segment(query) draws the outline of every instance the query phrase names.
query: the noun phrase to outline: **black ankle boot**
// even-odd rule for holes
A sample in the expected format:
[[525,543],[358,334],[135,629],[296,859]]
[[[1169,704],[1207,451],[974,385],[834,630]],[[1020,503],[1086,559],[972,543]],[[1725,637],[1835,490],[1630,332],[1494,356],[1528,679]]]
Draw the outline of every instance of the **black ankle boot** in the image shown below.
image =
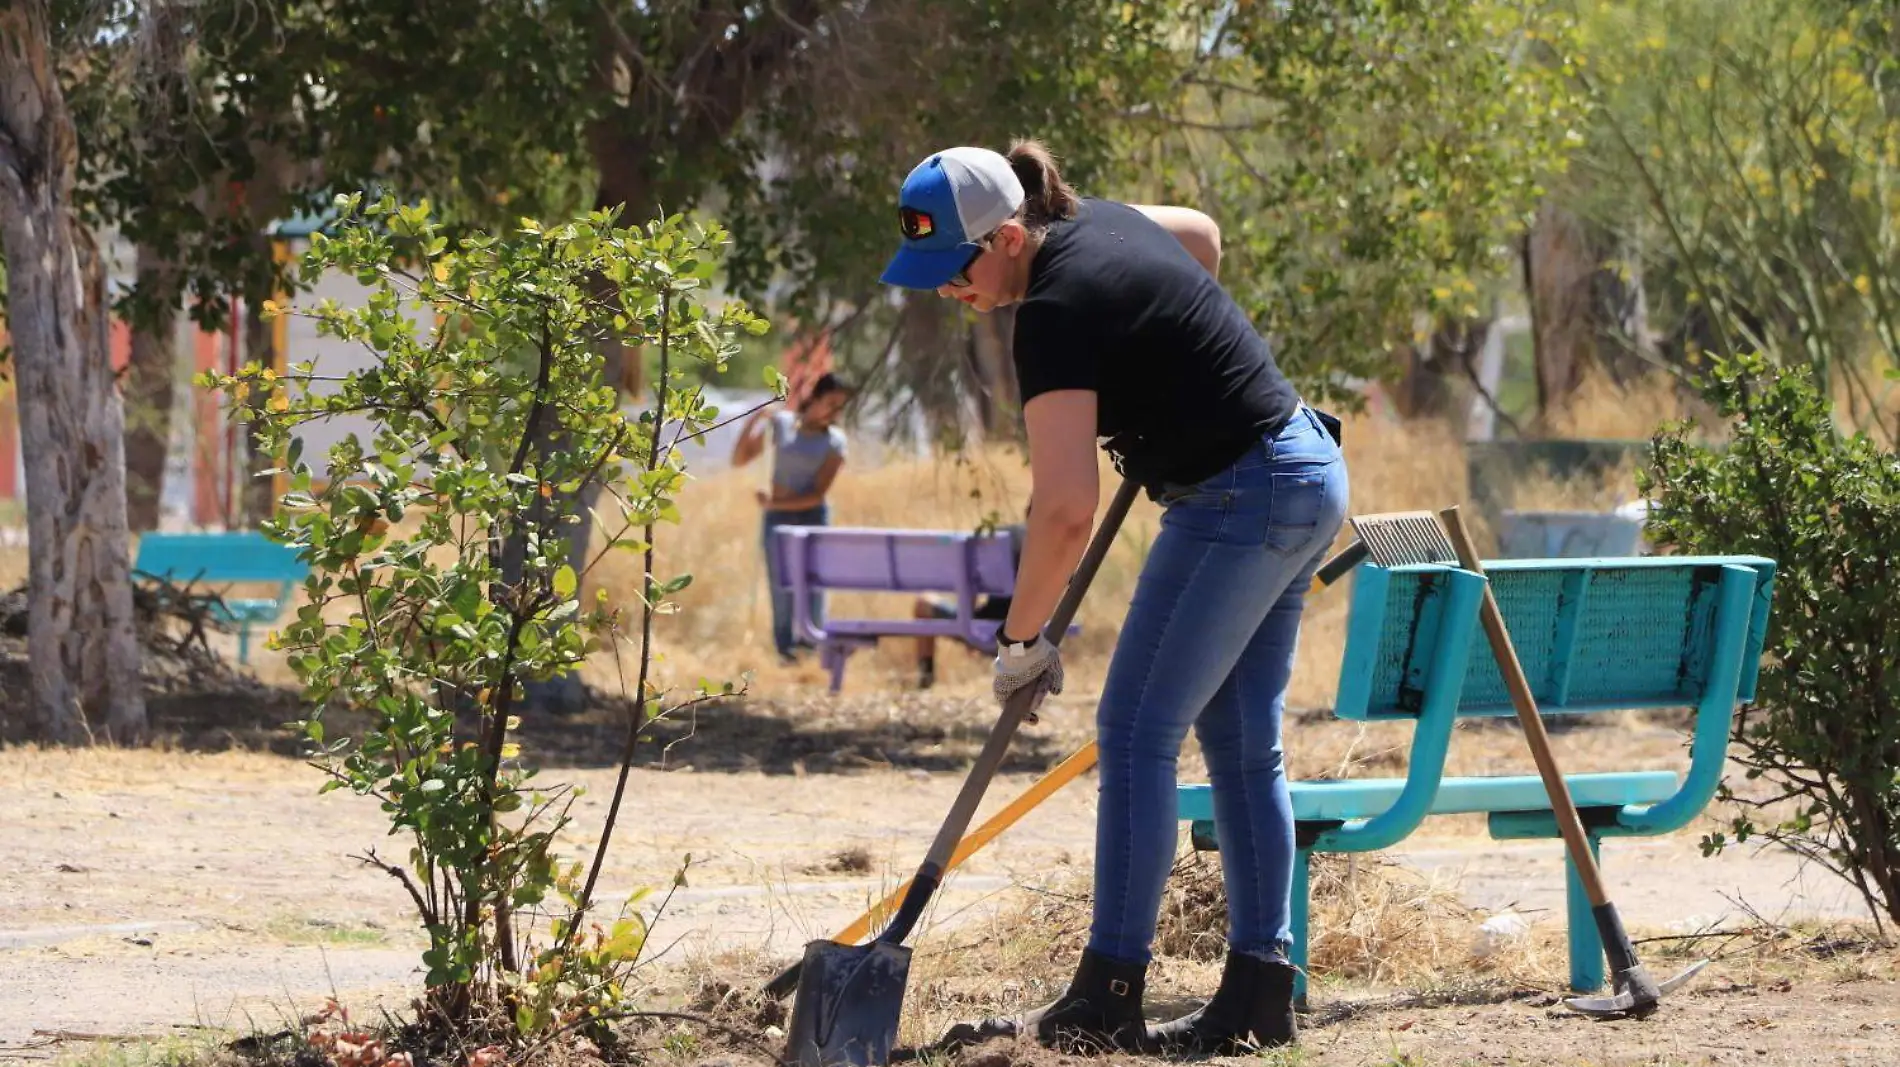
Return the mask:
[[1062,996],[1050,1004],[1020,1016],[987,1018],[978,1022],[955,1024],[934,1047],[944,1052],[993,1038],[1031,1034],[1043,1045],[1068,1053],[1091,1053],[1115,1050],[1146,1051],[1146,1028],[1142,1013],[1146,964],[1125,962],[1084,950],[1075,975]]
[[1148,1039],[1154,1046],[1169,1052],[1204,1054],[1226,1054],[1256,1048],[1291,1045],[1297,1040],[1297,1026],[1293,1003],[1295,968],[1287,962],[1270,960],[1229,951],[1218,990],[1205,1006],[1188,1016],[1148,1029]]

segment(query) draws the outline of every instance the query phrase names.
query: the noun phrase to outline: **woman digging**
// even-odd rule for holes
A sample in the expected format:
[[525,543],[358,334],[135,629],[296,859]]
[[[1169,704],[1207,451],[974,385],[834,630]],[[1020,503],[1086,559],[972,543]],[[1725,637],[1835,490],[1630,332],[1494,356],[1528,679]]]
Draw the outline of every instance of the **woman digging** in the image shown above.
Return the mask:
[[[994,694],[1000,702],[1023,688],[1060,693],[1064,674],[1057,649],[1040,635],[1090,535],[1099,495],[1096,442],[1165,509],[1110,663],[1097,714],[1100,773],[1093,914],[1088,945],[1063,996],[1035,1012],[955,1026],[940,1046],[1020,1033],[1068,1050],[1118,1049],[1213,1053],[1295,1041],[1294,968],[1288,963],[1293,827],[1281,746],[1281,720],[1306,588],[1346,515],[1347,473],[1336,440],[1297,395],[1244,313],[1215,280],[1220,252],[1217,226],[1198,211],[1077,198],[1041,144],[1020,141],[1005,155],[963,146],[932,155],[908,174],[899,197],[903,243],[882,276],[886,283],[958,299],[980,312],[1015,306],[1014,351],[1029,445],[1033,489],[1017,582],[995,659]],[[1229,913],[1228,952],[1219,989],[1199,1012],[1151,1028],[1144,1023],[1142,997],[1159,908],[1176,841],[1176,764],[1189,727],[1198,735],[1213,787]]]

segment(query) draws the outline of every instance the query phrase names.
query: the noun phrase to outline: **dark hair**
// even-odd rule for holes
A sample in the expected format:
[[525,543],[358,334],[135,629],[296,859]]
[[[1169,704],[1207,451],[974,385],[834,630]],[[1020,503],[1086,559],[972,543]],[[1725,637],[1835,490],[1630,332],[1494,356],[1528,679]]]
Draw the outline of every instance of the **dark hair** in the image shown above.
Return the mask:
[[827,372],[815,379],[800,406],[801,410],[823,397],[835,392],[850,394],[855,392],[855,388],[835,373]]
[[1039,235],[1054,221],[1075,217],[1079,204],[1077,194],[1061,176],[1056,161],[1045,145],[1035,139],[1015,139],[1005,155],[1025,192],[1025,201],[1018,215],[1031,234]]

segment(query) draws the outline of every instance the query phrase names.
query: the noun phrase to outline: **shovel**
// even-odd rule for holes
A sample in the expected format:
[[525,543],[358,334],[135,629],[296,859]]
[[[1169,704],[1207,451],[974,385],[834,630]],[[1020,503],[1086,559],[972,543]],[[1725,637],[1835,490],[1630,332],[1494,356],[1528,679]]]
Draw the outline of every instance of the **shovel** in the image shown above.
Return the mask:
[[[1005,755],[1017,728],[1035,712],[1033,689],[1023,689],[1007,701],[891,923],[872,942],[855,946],[821,939],[808,944],[800,967],[789,1027],[787,1061],[803,1067],[871,1067],[888,1063],[898,1030],[912,949],[900,944],[912,930],[949,869],[950,860]],[[1047,641],[1060,643],[1139,490],[1138,484],[1125,479],[1111,502],[1043,633]]]
[[[1051,769],[1014,800],[961,840],[945,864],[944,875],[958,866],[1071,781],[1092,769],[1098,761],[1098,745],[1093,739]],[[878,918],[888,914],[908,893],[914,880],[908,880],[865,911],[831,939],[837,944],[852,945],[864,937]],[[1318,568],[1309,591],[1317,592],[1333,584],[1370,555],[1365,545],[1357,540]],[[764,987],[765,995],[780,1000],[800,984],[803,960],[791,964]]]
[[[1566,1005],[1577,1012],[1598,1017],[1644,1017],[1657,1009],[1661,996],[1683,985],[1709,963],[1702,960],[1659,986],[1638,958],[1613,902],[1609,898],[1579,816],[1555,757],[1532,692],[1488,583],[1481,604],[1481,621],[1546,789],[1568,853],[1584,887],[1612,973],[1612,996],[1567,998]],[[1381,566],[1450,562],[1479,575],[1485,572],[1455,506],[1437,513],[1417,512],[1364,516],[1351,520],[1360,543],[1366,545],[1373,561]]]

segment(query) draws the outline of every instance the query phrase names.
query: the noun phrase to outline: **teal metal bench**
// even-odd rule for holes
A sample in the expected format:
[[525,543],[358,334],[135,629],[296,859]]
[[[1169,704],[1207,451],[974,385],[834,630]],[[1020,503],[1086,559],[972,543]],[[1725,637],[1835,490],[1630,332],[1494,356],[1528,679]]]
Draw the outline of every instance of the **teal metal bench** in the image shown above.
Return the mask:
[[[1654,835],[1679,830],[1707,807],[1721,779],[1734,706],[1753,697],[1776,565],[1760,557],[1649,557],[1616,559],[1496,561],[1485,568],[1542,711],[1569,713],[1692,705],[1696,713],[1688,772],[1644,771],[1567,775],[1594,851],[1604,836]],[[1478,575],[1439,567],[1365,568],[1356,577],[1335,713],[1349,721],[1409,720],[1415,723],[1406,778],[1291,782],[1297,850],[1291,916],[1302,999],[1308,942],[1310,857],[1313,852],[1361,852],[1387,848],[1406,838],[1431,814],[1484,813],[1496,839],[1559,837],[1542,782],[1536,775],[1443,778],[1444,759],[1456,718],[1515,714],[1476,618]],[[1604,953],[1575,869],[1566,861],[1571,985],[1580,992],[1600,988],[1604,980]],[[1204,784],[1179,787],[1179,817],[1191,821],[1196,848],[1218,848],[1212,789]]]
[[308,576],[308,566],[298,558],[296,549],[277,543],[256,531],[194,533],[147,533],[140,537],[133,573],[164,579],[179,585],[193,584],[217,586],[226,589],[241,583],[261,589],[242,597],[222,596],[213,610],[215,623],[237,632],[240,664],[248,664],[251,627],[275,621],[291,598],[294,587]]

